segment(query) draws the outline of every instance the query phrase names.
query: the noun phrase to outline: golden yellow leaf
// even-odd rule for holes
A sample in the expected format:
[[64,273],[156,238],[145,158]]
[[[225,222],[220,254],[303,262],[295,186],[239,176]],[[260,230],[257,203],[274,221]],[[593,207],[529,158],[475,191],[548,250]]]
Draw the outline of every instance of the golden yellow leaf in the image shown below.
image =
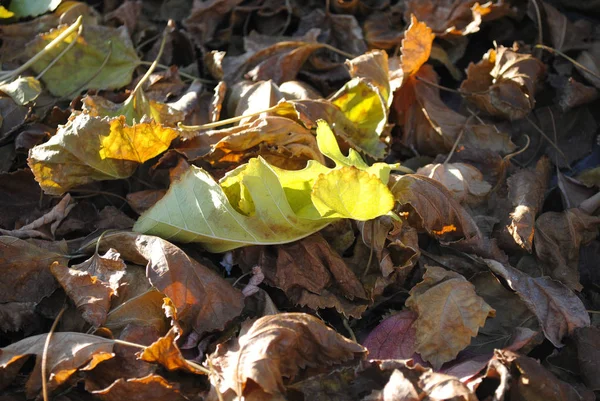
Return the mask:
[[411,15],[411,23],[405,33],[405,37],[402,42],[401,49],[402,54],[401,61],[405,78],[417,72],[420,68],[429,58],[435,34],[433,34],[431,29],[424,23],[418,21],[414,15]]

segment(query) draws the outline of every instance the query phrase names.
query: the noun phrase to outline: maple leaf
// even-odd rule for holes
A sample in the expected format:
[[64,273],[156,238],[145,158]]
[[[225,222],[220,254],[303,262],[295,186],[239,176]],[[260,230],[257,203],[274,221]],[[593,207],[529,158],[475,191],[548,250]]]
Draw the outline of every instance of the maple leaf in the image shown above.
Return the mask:
[[479,328],[484,326],[486,319],[495,315],[495,311],[480,297],[475,293],[474,286],[461,275],[436,266],[428,266],[422,281],[410,290],[410,296],[406,302],[406,306],[418,314],[415,324],[416,334],[416,351],[436,368],[440,367],[443,363],[454,359],[460,351],[469,345],[471,338],[476,336]]

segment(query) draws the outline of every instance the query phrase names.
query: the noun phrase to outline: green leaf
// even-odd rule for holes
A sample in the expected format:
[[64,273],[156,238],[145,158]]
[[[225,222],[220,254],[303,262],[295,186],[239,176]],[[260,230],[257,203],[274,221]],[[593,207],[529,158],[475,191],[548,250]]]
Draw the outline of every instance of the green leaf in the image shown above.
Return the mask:
[[[218,184],[204,169],[192,167],[176,182],[172,185],[165,196],[139,218],[134,227],[134,231],[151,234],[181,242],[199,242],[210,252],[222,252],[251,244],[277,244],[295,241],[320,230],[333,221],[344,217],[358,219],[372,218],[388,213],[395,202],[385,203],[392,196],[386,186],[391,166],[381,162],[369,167],[353,149],[347,157],[342,155],[330,128],[323,120],[317,123],[317,141],[321,152],[336,163],[336,168],[331,169],[313,160],[309,161],[304,169],[295,171],[285,170],[271,166],[262,158],[256,158],[230,172]],[[335,198],[324,193],[323,188],[317,187],[313,196],[316,183],[328,184],[337,179],[342,179],[341,185],[350,185],[356,193]],[[319,205],[319,209],[313,202],[313,198]]]
[[0,82],[0,91],[11,97],[18,105],[24,105],[37,98],[41,92],[41,85],[39,81],[32,77],[20,77],[10,82]]
[[[36,74],[48,67],[53,60],[58,59],[44,74],[41,79],[52,94],[59,97],[69,95],[77,90],[94,89],[108,90],[121,88],[131,82],[133,71],[141,63],[125,27],[113,28],[101,26],[85,26],[82,33],[77,39],[76,32],[72,33],[59,45],[46,52],[32,67]],[[40,35],[26,46],[25,54],[30,57],[43,50],[46,45],[69,27],[64,26]],[[58,57],[61,52],[75,40],[75,44],[62,57]],[[110,52],[110,56],[105,66],[101,67]]]
[[13,13],[16,18],[33,17],[43,14],[50,11],[54,11],[58,7],[62,0],[12,0],[10,4],[9,10]]

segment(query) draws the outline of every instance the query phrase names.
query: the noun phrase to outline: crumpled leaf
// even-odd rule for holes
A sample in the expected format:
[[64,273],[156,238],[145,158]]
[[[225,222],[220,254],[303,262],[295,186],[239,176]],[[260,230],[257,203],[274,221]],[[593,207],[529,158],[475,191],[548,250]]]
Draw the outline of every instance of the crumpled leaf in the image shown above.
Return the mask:
[[164,295],[158,291],[154,290],[149,290],[141,294],[130,299],[111,309],[103,326],[111,330],[115,335],[120,336],[121,332],[128,328],[135,327],[142,327],[147,331],[150,329],[161,335],[168,331],[169,324],[163,311]]
[[405,213],[410,225],[418,229],[424,230],[429,234],[438,239],[445,245],[449,245],[462,250],[480,255],[490,255],[499,260],[505,260],[506,256],[500,251],[495,242],[482,234],[472,217],[468,213],[454,198],[452,194],[440,183],[424,176],[413,174],[409,174],[402,176],[391,175],[389,187],[399,205],[401,213]]
[[426,1],[412,0],[408,0],[405,9],[405,19],[408,20],[408,17],[414,15],[420,20],[426,23],[437,34],[466,35],[479,31],[480,26],[484,18],[487,20],[501,17],[510,12],[510,5],[506,3],[502,0],[494,2],[487,2],[481,5],[475,0],[432,0]]
[[0,82],[0,91],[9,96],[19,105],[24,105],[36,99],[40,94],[42,90],[40,82],[36,79],[32,77],[19,77],[9,82]]
[[550,275],[561,282],[573,291],[581,291],[583,287],[579,280],[579,257],[580,247],[589,243],[597,237],[600,226],[600,217],[589,215],[577,207],[560,212],[547,212],[543,214],[536,220],[535,225],[537,234],[535,238],[535,251],[537,258],[545,264],[550,270]]
[[58,131],[48,142],[34,147],[29,152],[28,163],[41,187],[48,194],[61,194],[76,186],[95,181],[127,178],[134,172],[138,165],[165,151],[169,146],[171,141],[178,135],[175,130],[163,127],[155,121],[128,126],[124,117],[113,119],[91,117],[86,114],[78,114],[65,125],[59,127]]
[[[101,244],[103,248],[114,248],[120,253],[122,258],[131,262],[147,266],[146,274],[152,285],[171,299],[177,311],[178,318],[183,322],[200,334],[206,332],[223,328],[226,323],[239,315],[243,307],[243,297],[240,291],[234,288],[219,275],[206,266],[191,258],[179,248],[169,242],[157,237],[128,232],[106,234],[103,238]],[[111,322],[111,314],[107,320]],[[94,243],[87,246],[96,246]]]
[[108,387],[104,389],[91,391],[94,396],[103,401],[120,401],[124,400],[135,401],[162,401],[166,400],[173,401],[185,401],[189,399],[184,397],[175,385],[171,384],[161,376],[153,374],[144,377],[127,379],[121,378],[115,381]]
[[456,377],[431,371],[424,372],[419,379],[419,387],[433,400],[450,399],[460,401],[476,401],[478,400],[474,393],[463,383]]
[[462,83],[460,89],[468,93],[467,100],[488,114],[513,120],[524,118],[532,111],[535,105],[535,95],[538,82],[545,72],[545,66],[541,61],[528,54],[518,53],[514,50],[500,45],[497,49],[490,49],[479,63],[475,64],[471,63],[467,69],[467,78]]
[[171,328],[167,334],[159,339],[139,353],[138,358],[147,362],[159,363],[169,370],[175,370],[180,369],[189,372],[198,374],[202,374],[204,373],[195,368],[186,361],[176,344],[175,341],[178,336],[177,329]]
[[471,338],[476,336],[479,328],[484,326],[487,317],[495,315],[495,311],[480,297],[475,292],[474,286],[461,275],[436,266],[428,266],[422,281],[410,290],[410,296],[406,302],[407,307],[419,315],[414,324],[416,332],[416,351],[436,368],[440,367],[443,363],[454,359],[460,351],[469,345]]
[[526,250],[531,253],[535,230],[534,228],[536,215],[542,206],[550,174],[550,163],[548,157],[542,157],[537,163],[535,169],[523,169],[512,175],[507,181],[508,189],[509,193],[508,196],[515,208],[510,215],[511,223],[507,228],[517,244]]
[[216,351],[208,358],[217,374],[210,377],[213,385],[222,394],[232,391],[239,397],[243,397],[252,383],[261,387],[264,392],[274,395],[284,393],[283,377],[294,378],[303,368],[320,366],[324,364],[329,366],[366,357],[366,350],[358,344],[345,338],[328,327],[320,320],[310,315],[301,313],[283,313],[275,315],[266,316],[256,320],[247,331],[232,343],[218,345]]
[[[113,357],[112,353],[114,342],[110,339],[82,333],[70,332],[57,332],[52,334],[50,345],[48,349],[46,366],[49,374],[48,385],[49,392],[56,390],[80,369],[91,369],[99,363]],[[35,366],[25,386],[27,398],[33,398],[38,395],[42,388],[41,370],[42,362],[42,355],[47,334],[43,334],[29,337],[0,349],[0,373],[3,377],[2,384],[6,385],[10,384],[30,355],[36,355]]]
[[298,241],[274,247],[263,247],[259,249],[247,248],[242,250],[242,257],[245,266],[260,266],[265,278],[265,283],[279,288],[285,292],[291,302],[314,309],[334,308],[345,315],[358,318],[366,308],[368,304],[368,296],[356,274],[348,267],[344,261],[318,233]]
[[574,401],[591,400],[595,396],[588,390],[577,388],[559,379],[544,367],[536,360],[530,357],[524,356],[508,350],[496,350],[495,353],[498,360],[509,369],[512,378],[510,396],[519,399],[537,401],[547,400],[548,401]]
[[373,359],[409,359],[414,357],[416,350],[416,334],[415,321],[418,315],[414,312],[409,310],[403,310],[386,318],[373,329],[362,343],[369,351],[369,357]]
[[[70,96],[77,90],[94,89],[118,89],[130,83],[134,69],[139,65],[140,61],[125,27],[115,28],[92,25],[86,25],[80,37],[76,39],[76,44],[53,64],[44,74],[41,79],[49,91],[57,97]],[[69,27],[63,26],[40,35],[27,45],[25,52],[26,58],[31,58],[65,30]],[[75,32],[70,35],[60,44],[45,53],[32,67],[35,73],[40,73],[77,37]],[[109,60],[99,72],[99,68],[108,54],[112,48]]]
[[441,164],[429,164],[416,170],[416,174],[424,175],[441,183],[452,193],[459,202],[474,205],[480,203],[491,190],[491,185],[484,180],[481,172],[474,166],[464,163],[447,163]]
[[510,266],[489,259],[484,261],[491,271],[505,279],[511,289],[515,291],[537,317],[547,338],[557,347],[561,347],[563,337],[572,334],[576,328],[590,326],[590,319],[585,307],[579,298],[570,290],[562,284],[547,277],[539,277],[533,278]]
[[[208,173],[201,169],[193,167],[185,173],[181,179],[173,184],[165,196],[139,218],[134,227],[135,231],[159,235],[185,242],[200,242],[210,252],[221,252],[252,244],[277,244],[289,242],[305,237],[321,229],[336,218],[322,217],[315,205],[315,199],[322,202],[321,193],[314,192],[315,182],[323,178],[329,180],[329,175],[334,173],[337,178],[337,170],[355,168],[362,170],[357,174],[366,177],[373,175],[380,179],[379,187],[387,182],[391,167],[383,163],[377,163],[369,167],[356,152],[351,150],[348,157],[342,155],[331,130],[324,121],[319,121],[317,129],[317,140],[319,148],[324,155],[335,161],[337,169],[330,169],[315,161],[309,161],[305,169],[296,171],[283,170],[270,165],[261,158],[253,159],[229,173],[217,184]],[[375,204],[369,200],[372,210],[365,212],[372,216],[384,215],[391,210],[392,204]],[[344,207],[336,212],[343,213],[353,207],[351,198],[338,205],[328,205]],[[360,191],[365,196],[371,195]]]

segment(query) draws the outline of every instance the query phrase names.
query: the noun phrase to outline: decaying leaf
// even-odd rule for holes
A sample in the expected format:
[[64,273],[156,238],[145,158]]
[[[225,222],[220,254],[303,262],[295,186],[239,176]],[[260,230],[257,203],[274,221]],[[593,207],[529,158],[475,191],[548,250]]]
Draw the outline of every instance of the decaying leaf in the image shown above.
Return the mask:
[[376,327],[372,330],[364,341],[362,345],[368,349],[370,358],[375,359],[407,359],[415,357],[416,347],[416,333],[415,322],[417,318],[417,314],[409,310],[404,310],[386,318]]
[[461,85],[461,89],[470,95],[466,98],[483,111],[491,115],[514,120],[522,118],[528,115],[535,105],[535,95],[538,83],[545,71],[545,67],[543,63],[529,54],[521,54],[512,49],[501,46],[496,49],[490,49],[479,63],[475,64],[471,63],[467,70],[467,77]]
[[60,127],[56,134],[49,141],[30,150],[28,161],[37,181],[47,194],[61,194],[76,186],[98,180],[109,180],[129,177],[139,164],[165,151],[178,133],[170,128],[166,128],[155,122],[142,123],[131,126],[127,125],[124,117],[114,119],[98,118],[83,114],[78,114],[65,125]]
[[507,228],[517,244],[526,250],[531,253],[534,237],[535,218],[542,206],[546,190],[550,172],[550,163],[548,158],[542,157],[536,165],[535,169],[524,169],[512,175],[507,181],[509,197],[515,209],[510,215],[511,223]]
[[580,247],[589,243],[597,237],[600,224],[600,217],[592,216],[577,208],[572,208],[560,213],[554,212],[547,212],[543,214],[536,220],[535,225],[537,234],[535,238],[535,251],[537,258],[549,268],[552,277],[560,281],[573,291],[581,291],[583,287],[579,281],[579,255]]
[[473,166],[463,163],[448,163],[446,164],[429,164],[417,170],[416,174],[421,174],[437,181],[444,185],[448,190],[452,192],[457,200],[461,203],[472,204],[476,204],[480,203],[492,188],[490,184],[483,180],[483,176],[479,170]]
[[176,387],[161,376],[153,374],[144,377],[125,379],[122,378],[117,380],[107,388],[90,392],[97,398],[104,401],[120,401],[124,400],[135,401],[161,401],[165,400],[174,401],[185,401],[187,400]]
[[414,311],[418,316],[414,324],[416,332],[416,351],[436,368],[440,367],[443,363],[454,359],[460,351],[469,345],[471,338],[476,336],[479,328],[484,326],[486,319],[495,315],[495,311],[480,297],[475,292],[474,286],[461,275],[436,266],[428,266],[422,281],[410,290],[410,296],[406,302],[407,307]]
[[[105,338],[81,333],[69,332],[60,332],[52,334],[50,347],[48,349],[46,366],[49,374],[48,387],[49,391],[54,391],[67,382],[71,376],[80,369],[91,369],[99,363],[112,357],[113,341]],[[29,355],[36,355],[36,361],[34,369],[27,381],[25,389],[28,398],[35,398],[42,389],[41,369],[42,363],[42,355],[47,334],[43,334],[29,337],[0,349],[0,375],[4,377],[0,381],[4,385],[10,384],[26,361]]]
[[562,284],[547,277],[533,278],[508,265],[504,265],[494,260],[484,260],[491,271],[505,279],[510,287],[515,291],[537,317],[547,338],[557,347],[561,347],[563,337],[572,334],[576,328],[590,326],[590,318],[581,300],[570,290]]
[[[337,217],[322,216],[315,204],[315,200],[345,216],[359,219],[368,214],[368,220],[391,211],[393,204],[361,200],[361,204],[367,204],[369,209],[360,211],[360,216],[348,215],[355,207],[356,198],[352,195],[336,199],[335,203],[327,202],[326,194],[315,191],[316,181],[335,182],[341,169],[348,171],[354,168],[359,170],[356,175],[362,177],[377,177],[378,183],[368,178],[369,190],[376,188],[384,194],[391,167],[383,163],[377,163],[370,167],[352,149],[348,157],[342,155],[332,132],[325,122],[319,122],[317,130],[317,140],[320,151],[336,163],[337,169],[330,169],[315,161],[310,161],[303,170],[289,171],[270,166],[263,158],[254,159],[232,171],[217,184],[205,170],[193,167],[178,181],[170,187],[169,192],[148,211],[141,216],[134,227],[135,231],[158,235],[184,242],[200,242],[208,251],[222,252],[246,245],[276,244],[289,242],[308,236],[324,227]],[[345,184],[354,186],[356,193],[367,197],[371,195],[362,191],[360,182],[353,181]]]
[[[59,45],[44,54],[32,67],[37,74],[44,70],[54,59],[58,59],[44,74],[41,79],[52,94],[58,97],[72,95],[78,90],[91,89],[117,89],[126,85],[131,81],[133,72],[140,62],[127,31],[124,27],[118,29],[101,26],[86,25],[81,35],[76,39],[76,32],[72,33]],[[49,43],[69,27],[63,26],[40,35],[26,46],[25,55],[30,58],[43,49]],[[76,40],[75,44],[72,49],[59,58],[57,57],[69,44]],[[110,52],[110,57],[101,70],[99,69]]]
[[315,317],[300,313],[283,313],[261,318],[253,323],[245,333],[231,343],[218,346],[216,351],[208,358],[216,373],[211,379],[212,383],[221,394],[232,391],[239,397],[243,397],[253,384],[261,387],[264,392],[274,395],[284,393],[283,378],[293,378],[304,368],[322,365],[335,365],[364,358],[366,351],[362,346],[339,335]]
[[176,329],[172,328],[164,337],[162,337],[139,353],[139,358],[147,362],[152,362],[159,363],[169,370],[174,370],[179,369],[198,374],[203,374],[199,370],[195,368],[189,363],[184,358],[176,344],[175,341],[178,336]]
[[220,329],[228,322],[240,314],[243,306],[243,297],[240,291],[234,288],[219,275],[209,268],[191,258],[179,248],[169,242],[157,237],[127,232],[106,234],[102,240],[102,247],[115,248],[124,260],[147,266],[147,276],[152,285],[169,297],[177,310],[178,319],[199,333]]

